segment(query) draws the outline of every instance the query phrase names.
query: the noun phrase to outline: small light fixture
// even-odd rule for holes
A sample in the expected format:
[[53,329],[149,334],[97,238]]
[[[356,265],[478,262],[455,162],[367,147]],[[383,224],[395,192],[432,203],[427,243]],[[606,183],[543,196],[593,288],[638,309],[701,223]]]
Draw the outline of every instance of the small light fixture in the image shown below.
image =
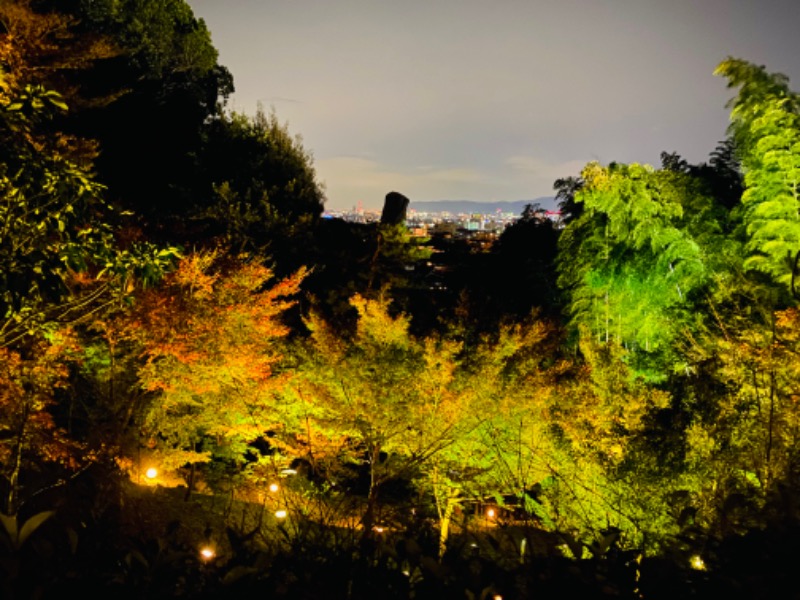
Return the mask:
[[700,555],[693,555],[690,559],[690,564],[693,569],[697,570],[702,571],[706,570],[706,566],[704,561]]
[[157,469],[152,467],[146,470],[145,474],[146,478],[151,479],[153,479],[157,477],[158,473]]
[[486,512],[486,516],[490,519],[494,519],[496,516],[496,509],[489,507]]
[[204,546],[206,547],[201,548],[200,552],[201,558],[205,561],[209,561],[216,557],[216,553],[212,547],[208,546]]
[[279,485],[276,483],[271,483],[268,488],[270,492],[274,493],[278,491],[279,489]]
[[381,526],[376,526],[373,528],[376,533],[383,533],[385,529]]
[[279,509],[281,510],[278,510],[274,513],[275,517],[279,519],[283,519],[287,517],[288,514],[286,510],[283,509]]

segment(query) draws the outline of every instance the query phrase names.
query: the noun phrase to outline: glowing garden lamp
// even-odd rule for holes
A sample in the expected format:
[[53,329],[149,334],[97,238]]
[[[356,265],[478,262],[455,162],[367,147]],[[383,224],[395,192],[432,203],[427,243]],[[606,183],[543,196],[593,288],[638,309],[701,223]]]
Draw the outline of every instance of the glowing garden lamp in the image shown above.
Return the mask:
[[271,483],[268,488],[270,492],[274,493],[278,491],[279,489],[279,485],[276,483]]
[[497,514],[495,509],[491,507],[486,510],[486,515],[489,519],[493,519],[495,518]]
[[288,514],[286,510],[282,509],[281,510],[277,510],[274,514],[276,518],[280,519],[284,519],[286,518]]
[[697,570],[702,571],[706,570],[706,566],[704,561],[700,555],[693,555],[690,559],[690,564],[693,569]]
[[216,557],[216,553],[213,548],[208,546],[204,546],[206,547],[201,548],[200,552],[201,558],[205,561],[209,561]]
[[156,478],[158,474],[158,472],[156,468],[152,467],[146,470],[145,475],[146,478],[151,480]]

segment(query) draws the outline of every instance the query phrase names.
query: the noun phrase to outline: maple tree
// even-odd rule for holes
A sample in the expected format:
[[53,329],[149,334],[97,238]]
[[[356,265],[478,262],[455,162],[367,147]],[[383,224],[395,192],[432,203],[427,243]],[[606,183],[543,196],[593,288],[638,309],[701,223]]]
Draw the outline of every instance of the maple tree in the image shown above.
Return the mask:
[[303,428],[298,428],[298,451],[331,471],[334,479],[342,475],[335,472],[338,460],[364,469],[366,502],[361,517],[364,538],[370,536],[377,519],[380,494],[389,481],[413,480],[433,457],[452,444],[470,425],[473,394],[463,387],[457,375],[461,346],[457,341],[433,337],[419,339],[410,334],[408,316],[390,314],[387,298],[370,300],[356,294],[350,301],[358,313],[357,327],[352,334],[343,336],[317,315],[312,314],[305,320],[310,332],[309,341],[298,355],[297,378],[292,384],[290,396],[303,411],[308,427],[327,442],[327,452],[320,452]]
[[57,464],[68,472],[91,460],[90,455],[84,454],[82,445],[68,435],[64,428],[57,425],[51,411],[57,400],[58,391],[68,386],[68,362],[74,359],[78,349],[74,336],[67,330],[52,330],[46,338],[28,345],[23,352],[0,347],[0,412],[5,416],[0,423],[0,470],[3,494],[1,511],[9,515],[16,514],[24,500],[60,479],[60,475],[50,476],[41,474]]
[[797,383],[800,378],[796,358],[798,347],[798,310],[793,308],[774,312],[772,326],[765,326],[760,319],[747,318],[747,314],[720,322],[717,336],[693,347],[694,359],[704,365],[713,395],[700,388],[689,397],[692,409],[687,432],[688,449],[687,462],[696,480],[694,489],[696,517],[711,530],[723,534],[742,531],[751,525],[755,514],[769,515],[787,496],[795,493],[794,476],[798,466],[797,444],[800,433],[800,411],[798,407]]
[[273,394],[284,379],[276,374],[276,365],[282,356],[276,341],[290,332],[281,319],[290,306],[304,276],[303,270],[272,284],[272,270],[253,262],[241,263],[228,259],[218,261],[215,252],[188,255],[159,288],[149,290],[141,295],[126,327],[127,334],[141,346],[145,361],[138,370],[139,384],[150,396],[139,423],[144,441],[163,471],[174,470],[188,463],[194,465],[222,456],[242,463],[249,443],[262,437],[280,422],[274,407]]
[[[30,0],[7,0],[0,5],[0,20],[3,30],[0,34],[0,61],[7,76],[17,83],[24,82],[56,90],[72,105],[90,105],[90,100],[71,78],[70,74],[89,70],[99,61],[120,55],[120,49],[105,35],[80,29],[80,20],[77,16],[44,8],[41,3],[35,3]],[[107,103],[112,98],[94,98],[94,102]]]
[[466,341],[458,360],[455,385],[464,402],[461,427],[451,443],[434,456],[424,472],[423,489],[429,489],[435,503],[439,522],[439,553],[443,556],[456,509],[463,515],[473,506],[487,502],[523,512],[535,520],[544,516],[531,491],[550,475],[548,463],[551,443],[546,416],[551,394],[555,392],[553,376],[560,368],[543,360],[553,348],[554,334],[551,326],[540,320],[532,319],[521,323],[501,325],[497,332]]
[[[403,481],[434,506],[439,524],[440,554],[444,553],[455,512],[488,497],[524,499],[525,491],[543,478],[540,462],[532,461],[539,449],[526,443],[546,426],[541,418],[549,386],[540,354],[552,332],[541,322],[504,326],[498,333],[473,339],[456,328],[443,333],[418,336],[411,334],[408,316],[394,313],[386,296],[372,300],[356,294],[350,301],[359,315],[354,331],[344,334],[314,313],[305,320],[311,336],[295,356],[297,376],[287,390],[287,403],[300,418],[284,421],[297,432],[294,454],[310,461],[321,475],[340,488],[353,478],[346,465],[353,465],[356,481],[363,482],[353,490],[365,497],[360,516],[363,539],[372,535],[372,528],[381,524],[382,508],[391,497],[396,504]],[[523,422],[525,441],[515,436]]]

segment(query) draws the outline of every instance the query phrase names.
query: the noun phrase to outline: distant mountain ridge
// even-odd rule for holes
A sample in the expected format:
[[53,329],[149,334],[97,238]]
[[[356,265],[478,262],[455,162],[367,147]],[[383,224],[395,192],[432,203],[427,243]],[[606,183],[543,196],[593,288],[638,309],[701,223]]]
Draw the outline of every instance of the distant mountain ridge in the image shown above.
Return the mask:
[[411,201],[408,207],[409,211],[424,212],[447,212],[455,214],[470,213],[488,214],[497,212],[521,215],[527,205],[537,204],[545,210],[553,210],[557,209],[554,197],[540,197],[535,199],[527,200],[486,202],[477,201],[455,200],[427,201]]

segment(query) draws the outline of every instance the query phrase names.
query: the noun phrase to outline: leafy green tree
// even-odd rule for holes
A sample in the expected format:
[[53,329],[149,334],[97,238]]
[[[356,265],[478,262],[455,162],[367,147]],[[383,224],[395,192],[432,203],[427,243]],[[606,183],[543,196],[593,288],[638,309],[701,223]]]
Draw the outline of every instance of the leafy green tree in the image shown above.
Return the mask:
[[562,220],[567,223],[579,217],[583,210],[583,205],[575,201],[577,192],[583,187],[584,183],[581,177],[569,176],[569,177],[557,179],[553,184],[553,188],[556,192],[555,200],[562,214]]
[[785,291],[789,291],[792,276],[793,258],[800,248],[800,205],[797,198],[800,190],[800,96],[789,89],[787,76],[768,73],[765,69],[739,59],[728,58],[717,67],[715,73],[727,79],[729,87],[739,88],[738,94],[731,102],[731,133],[744,173],[745,190],[742,196],[742,219],[746,233],[746,269],[766,274]]
[[189,216],[207,225],[205,232],[218,235],[235,252],[246,252],[271,257],[280,269],[288,272],[313,260],[313,232],[323,211],[324,198],[322,186],[317,182],[311,154],[303,147],[301,138],[290,135],[287,125],[279,122],[276,114],[259,110],[253,118],[237,113],[221,114],[206,126],[201,161],[205,167],[196,189],[196,206]]
[[343,335],[315,314],[308,318],[311,337],[297,359],[298,376],[286,398],[286,434],[296,431],[295,455],[301,456],[340,490],[349,484],[348,463],[363,475],[362,486],[354,489],[365,498],[360,514],[363,538],[370,536],[372,527],[397,503],[413,499],[396,495],[402,481],[413,485],[415,490],[432,501],[438,519],[440,555],[445,552],[451,529],[458,522],[457,513],[490,499],[500,504],[510,503],[538,516],[531,489],[548,477],[547,460],[554,454],[544,450],[553,440],[547,433],[547,397],[552,390],[545,351],[552,341],[552,330],[541,320],[520,325],[505,324],[498,332],[468,339],[455,332],[412,336],[407,315],[391,315],[386,299],[371,300],[357,295],[351,300],[359,315],[356,332]]
[[[109,187],[108,198],[143,218],[151,236],[160,231],[165,240],[170,233],[163,229],[165,217],[185,214],[193,201],[193,182],[202,169],[197,161],[204,122],[217,113],[218,105],[234,89],[230,73],[217,62],[218,55],[204,21],[196,18],[184,0],[90,0],[68,3],[47,0],[37,3],[37,7],[74,19],[72,30],[79,41],[102,37],[105,45],[115,51],[90,62],[87,68],[58,70],[48,82],[49,87],[60,90],[62,85],[79,91],[72,112],[62,119],[64,128],[84,138],[96,140],[102,150],[96,162],[98,180]],[[60,45],[68,46],[69,40],[63,40]]]
[[439,520],[440,557],[446,551],[448,536],[457,510],[466,515],[471,507],[488,503],[525,515],[539,526],[546,527],[553,524],[534,490],[551,476],[553,439],[549,432],[548,407],[554,391],[554,368],[550,361],[554,338],[552,327],[540,320],[529,319],[521,323],[501,325],[494,334],[484,334],[475,341],[466,342],[460,355],[457,374],[460,392],[468,401],[464,422],[453,442],[432,458],[425,470],[422,482],[434,498]]
[[59,136],[40,132],[52,113],[66,109],[60,96],[39,86],[27,85],[10,91],[6,100],[0,104],[0,195],[4,200],[0,210],[0,347],[18,343],[46,322],[74,322],[121,299],[137,283],[152,283],[169,267],[176,252],[173,248],[161,250],[147,244],[120,249],[107,222],[112,212],[102,198],[103,187],[95,182],[87,168],[72,161],[59,150]]
[[567,375],[560,378],[549,409],[548,421],[553,433],[553,450],[549,460],[552,474],[542,494],[550,508],[550,514],[556,531],[568,534],[596,556],[608,530],[618,531],[620,545],[653,551],[679,529],[677,521],[669,508],[671,493],[687,485],[679,461],[668,463],[659,459],[658,448],[647,444],[647,436],[654,418],[671,404],[670,394],[646,382],[627,365],[628,351],[615,344],[608,344],[591,336],[582,336],[581,341],[582,362],[568,366]]
[[[719,230],[711,201],[702,195],[702,190],[690,176],[670,170],[656,171],[649,166],[612,164],[607,168],[591,162],[582,173],[584,186],[575,198],[585,206],[583,214],[566,227],[560,239],[559,283],[569,296],[568,309],[574,327],[583,326],[597,338],[606,342],[614,341],[639,354],[643,366],[659,353],[669,362],[672,343],[691,320],[691,312],[698,293],[705,289],[709,280],[709,262],[704,250],[714,243]],[[655,368],[654,377],[664,377],[657,370],[674,367],[674,363]]]

